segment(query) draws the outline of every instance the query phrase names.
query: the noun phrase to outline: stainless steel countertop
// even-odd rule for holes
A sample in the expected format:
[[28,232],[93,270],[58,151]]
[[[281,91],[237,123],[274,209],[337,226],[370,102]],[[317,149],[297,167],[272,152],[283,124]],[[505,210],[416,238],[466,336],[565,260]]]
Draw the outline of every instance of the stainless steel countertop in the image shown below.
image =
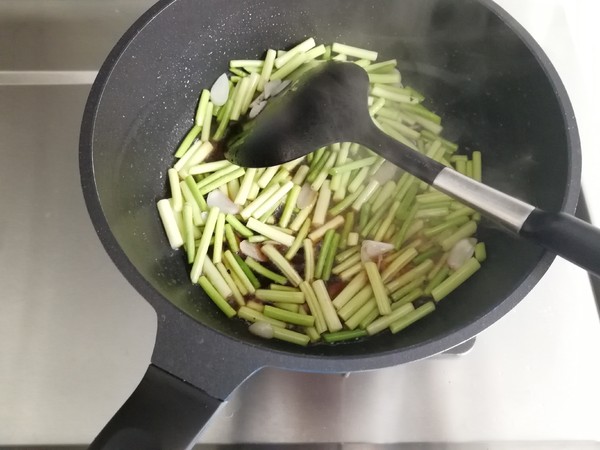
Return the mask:
[[[146,1],[6,0],[0,3],[0,311],[0,445],[55,444],[79,444],[89,442],[136,386],[149,362],[156,329],[154,312],[117,271],[100,245],[87,215],[79,185],[77,153],[79,123],[91,80],[110,47],[131,22],[153,2]],[[565,441],[569,442],[600,441],[599,413],[600,397],[600,328],[586,273],[559,259],[527,298],[506,317],[479,336],[472,352],[462,356],[443,356],[388,369],[342,376],[282,372],[275,369],[265,369],[244,383],[221,408],[199,438],[199,442],[426,442]],[[600,219],[600,181],[595,173],[600,166],[597,105],[600,101],[597,60],[599,35],[594,19],[600,10],[594,0],[501,0],[501,4],[521,21],[544,47],[560,72],[575,105],[584,151],[584,183],[593,218]]]

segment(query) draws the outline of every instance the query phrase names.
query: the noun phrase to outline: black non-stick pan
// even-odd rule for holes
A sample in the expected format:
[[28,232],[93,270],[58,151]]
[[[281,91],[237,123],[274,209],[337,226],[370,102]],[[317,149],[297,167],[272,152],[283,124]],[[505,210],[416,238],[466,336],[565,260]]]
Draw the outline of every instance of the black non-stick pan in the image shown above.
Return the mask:
[[398,335],[383,334],[364,341],[334,346],[316,345],[303,348],[251,336],[242,320],[226,320],[198,286],[190,284],[185,257],[168,246],[156,209],[156,201],[166,195],[166,170],[172,163],[174,150],[192,123],[198,93],[227,69],[229,59],[261,57],[266,48],[284,48],[311,36],[324,43],[336,41],[378,50],[383,58],[397,58],[404,78],[434,101],[430,106],[443,116],[446,136],[468,150],[481,150],[485,161],[484,179],[489,185],[550,211],[574,212],[579,191],[580,148],[572,109],[560,80],[543,52],[519,25],[491,1],[455,0],[238,0],[179,0],[159,2],[130,28],[107,58],[92,88],[83,119],[80,146],[81,181],[88,209],[101,241],[119,269],[157,311],[158,331],[152,362],[138,388],[92,444],[92,449],[185,449],[222,401],[246,378],[261,367],[272,366],[302,371],[341,372],[374,369],[424,358],[456,346],[488,327],[515,306],[544,274],[554,256],[483,220],[480,235],[488,247],[489,257],[480,273],[442,302],[436,312]]

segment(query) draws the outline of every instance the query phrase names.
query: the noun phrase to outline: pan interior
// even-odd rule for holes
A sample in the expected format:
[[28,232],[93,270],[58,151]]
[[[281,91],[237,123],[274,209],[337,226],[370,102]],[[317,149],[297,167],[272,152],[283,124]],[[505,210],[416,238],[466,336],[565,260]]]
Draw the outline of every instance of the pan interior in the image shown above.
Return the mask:
[[521,286],[543,257],[543,251],[483,221],[479,237],[487,243],[489,258],[477,276],[442,302],[435,314],[395,336],[386,335],[356,344],[300,348],[251,337],[242,321],[226,320],[197,286],[191,286],[182,251],[171,251],[156,213],[156,201],[166,195],[166,170],[173,164],[173,151],[191,125],[198,93],[227,69],[229,60],[261,57],[267,48],[285,48],[311,35],[324,44],[336,41],[380,51],[381,59],[398,58],[404,81],[425,93],[433,110],[442,115],[446,138],[459,141],[463,151],[482,150],[486,183],[548,210],[561,210],[569,183],[570,157],[565,119],[553,86],[536,57],[516,34],[481,1],[416,0],[367,2],[360,0],[245,1],[237,2],[178,0],[164,9],[136,34],[109,71],[97,108],[93,130],[93,168],[100,203],[111,232],[127,258],[137,270],[133,283],[149,283],[159,294],[204,325],[232,337],[266,347],[307,354],[357,356],[405,349],[438,339],[478,321],[487,326],[491,321],[485,318],[509,298],[516,303],[513,293]]

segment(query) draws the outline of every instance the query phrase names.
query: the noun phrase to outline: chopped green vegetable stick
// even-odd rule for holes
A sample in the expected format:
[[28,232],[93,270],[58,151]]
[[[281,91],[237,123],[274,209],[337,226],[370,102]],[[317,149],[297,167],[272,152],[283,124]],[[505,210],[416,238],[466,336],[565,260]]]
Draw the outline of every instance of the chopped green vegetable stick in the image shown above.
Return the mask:
[[471,276],[481,267],[479,261],[475,258],[471,258],[440,284],[432,290],[431,294],[434,300],[437,302],[444,298],[458,287]]
[[305,296],[306,303],[312,315],[315,319],[315,327],[318,333],[322,333],[327,330],[327,326],[325,321],[323,312],[320,307],[319,302],[311,284],[305,281],[303,281],[299,286],[301,290]]
[[406,111],[405,114],[412,119],[423,128],[435,134],[435,135],[439,135],[443,131],[443,127],[439,124],[421,115],[414,114],[410,112]]
[[[182,238],[185,238],[185,228],[183,219],[183,215],[181,211],[174,211],[173,209],[173,212],[176,224],[180,234]],[[173,207],[173,202],[171,198],[169,200],[172,209]],[[184,243],[185,245],[185,241],[184,239]]]
[[466,170],[465,175],[470,178],[473,178],[473,164],[470,160],[466,162]]
[[442,217],[447,216],[450,212],[448,207],[437,207],[433,208],[429,208],[416,210],[415,219],[429,219]]
[[[239,276],[234,271],[230,269],[229,264],[226,265],[224,264],[230,275],[232,279],[238,288],[242,296],[246,296],[246,295],[250,294],[245,284]],[[262,311],[262,307],[260,310]]]
[[362,337],[367,336],[367,331],[358,329],[360,330],[347,330],[339,331],[335,333],[327,333],[323,334],[323,339],[329,343],[333,343],[358,339]]
[[[271,74],[270,80],[282,80],[301,66],[309,60],[307,53],[297,53],[285,64]],[[288,55],[289,51],[284,57]],[[277,58],[275,62],[277,65]]]
[[264,289],[257,289],[255,293],[256,298],[263,301],[270,302],[301,304],[305,304],[305,297],[303,292],[293,292],[276,290]]
[[387,213],[387,215],[376,232],[374,236],[374,240],[379,241],[383,241],[384,237],[385,236],[395,217],[396,212],[400,206],[401,202],[395,201],[392,206]]
[[378,156],[371,156],[358,160],[339,166],[334,167],[328,170],[330,175],[336,175],[351,171],[365,167],[370,166],[376,162]]
[[249,77],[243,77],[240,81],[236,87],[234,100],[230,116],[230,120],[234,121],[238,121],[242,110],[242,106],[245,100],[248,91],[250,87],[251,81]]
[[199,189],[204,187],[221,178],[226,175],[239,169],[241,167],[231,164],[229,164],[205,177],[198,181],[197,185]]
[[347,172],[339,176],[340,182],[339,188],[335,192],[333,199],[334,201],[338,202],[342,200],[346,197],[347,188],[350,182],[351,172]]
[[398,300],[392,304],[392,309],[394,310],[406,304],[411,303],[416,300],[423,296],[423,289],[419,287],[419,288],[414,289]]
[[344,211],[352,205],[352,204],[361,193],[365,186],[360,186],[358,190],[347,196],[341,201],[336,205],[329,209],[329,214],[335,216],[336,216]]
[[249,77],[249,86],[247,87],[245,95],[242,101],[241,108],[241,116],[247,113],[251,103],[253,100],[258,84],[260,77],[259,73],[251,73]]
[[185,181],[181,181],[180,186],[184,200],[191,205],[192,209],[193,222],[195,226],[199,226],[204,224],[204,220],[202,218],[201,212],[200,208],[197,203],[192,192],[188,186]]
[[[251,279],[247,276],[246,272],[239,263],[238,259],[235,257],[236,255],[232,254],[230,250],[226,250],[223,255],[223,259],[226,265],[238,278],[244,286],[248,293],[253,294],[256,289]],[[246,265],[244,264],[245,268],[248,269]]]
[[248,242],[253,243],[259,243],[264,242],[268,240],[269,239],[264,236],[256,235],[254,235],[247,238]]
[[423,205],[448,201],[452,199],[445,194],[437,191],[432,192],[421,194],[415,196],[415,200],[418,204]]
[[247,220],[253,215],[256,210],[274,194],[275,194],[280,187],[280,184],[274,184],[263,190],[258,197],[246,206],[240,213],[241,217]]
[[293,286],[281,285],[273,283],[269,286],[271,290],[277,290],[289,292],[299,292],[298,288]]
[[[279,203],[284,199],[294,186],[294,185],[290,180],[277,189],[272,195],[261,204],[256,209],[252,214],[253,217],[257,218],[261,217],[275,206],[275,209]],[[279,186],[278,184],[275,186]]]
[[343,224],[345,220],[343,216],[337,216],[332,219],[320,227],[311,232],[308,236],[313,242],[317,242],[328,230],[335,229],[339,227]]
[[258,179],[257,183],[260,187],[264,189],[265,188],[269,185],[272,179],[275,175],[279,169],[279,166],[273,166],[266,168],[266,169],[261,175]]
[[261,68],[263,67],[264,61],[262,60],[231,60],[229,64],[230,69],[231,68],[244,68],[248,67]]
[[269,244],[267,244],[262,247],[262,251],[271,261],[288,279],[294,286],[298,286],[303,280],[297,272],[289,262],[278,251],[275,247]]
[[303,184],[310,169],[309,166],[305,165],[301,165],[297,170],[292,180],[293,183],[300,186]]
[[456,171],[464,175],[466,175],[466,169],[467,161],[465,160],[457,160],[455,163],[455,165]]
[[232,294],[238,305],[243,306],[245,303],[243,296],[237,285],[226,268],[222,263],[218,263],[214,265],[218,271],[227,284],[231,290]]
[[482,171],[481,152],[479,151],[473,151],[472,154],[472,177],[477,181],[481,182],[482,178]]
[[379,182],[376,180],[371,180],[366,187],[352,204],[352,210],[359,211],[362,207],[371,197],[379,186]]
[[396,187],[396,183],[390,180],[383,185],[381,189],[377,194],[372,203],[372,211],[376,212],[392,197],[395,191]]
[[[266,278],[270,279],[276,283],[283,284],[287,284],[287,279],[284,277],[272,271],[265,267],[255,260],[250,257],[246,257],[245,262],[249,268]],[[262,299],[256,294],[257,298]],[[281,301],[279,300],[273,300],[276,301]]]
[[353,175],[347,187],[348,192],[353,193],[358,190],[362,190],[364,181],[366,180],[369,174],[370,168],[373,166],[367,166],[369,167],[364,167],[358,171],[358,172],[355,176]]
[[332,269],[332,272],[337,275],[338,275],[357,264],[361,262],[361,255],[359,254],[355,254],[341,262]]
[[157,208],[171,248],[175,249],[181,247],[184,243],[181,233],[176,221],[175,215],[170,202],[168,199],[162,199],[157,202]]
[[[235,179],[242,177],[246,171],[242,168],[238,168],[228,173],[217,179],[208,184],[206,184],[199,188],[199,190],[202,195],[207,194],[217,188]],[[204,178],[201,183],[205,181]]]
[[343,54],[338,54],[332,58],[332,60],[337,61],[347,61],[347,55]]
[[288,260],[292,260],[300,248],[303,244],[303,242],[307,237],[310,230],[311,221],[308,217],[302,225],[296,236],[292,245],[286,252],[285,257]]
[[381,317],[377,319],[369,325],[368,325],[366,329],[369,335],[373,335],[378,333],[385,329],[398,320],[412,311],[414,311],[414,307],[411,302],[396,309],[389,314]]
[[228,245],[231,251],[235,253],[239,252],[239,245],[234,233],[233,228],[230,223],[226,224],[225,225],[224,229],[225,233],[225,237]]
[[365,219],[367,223],[362,226],[359,226],[360,230],[360,234],[365,237],[369,236],[374,237],[375,234],[378,228],[377,227],[381,225],[383,217],[389,210],[390,205],[394,202],[394,198],[388,198],[383,207],[379,208],[379,210],[373,214],[370,214],[370,211],[368,207],[361,209],[361,215],[363,214],[363,210],[367,208],[368,214],[369,213]]
[[[361,329],[365,329],[380,316],[375,302],[375,309],[364,317],[365,318],[360,321],[359,328]],[[372,300],[375,301],[374,299]]]
[[172,204],[173,210],[178,212],[182,211],[183,207],[183,199],[181,190],[179,182],[179,174],[175,169],[171,168],[167,171],[168,177],[171,193],[173,203]]
[[391,303],[377,266],[374,262],[370,261],[363,264],[370,282],[377,304],[380,315],[386,315],[391,313]]
[[350,233],[354,226],[355,214],[352,210],[346,214],[345,221],[341,235],[340,239],[339,248],[343,251],[348,245],[347,241]]
[[205,142],[209,141],[211,135],[211,131],[214,106],[212,102],[209,102],[206,108],[204,118],[202,125],[202,129],[200,139]]
[[221,117],[217,116],[217,120],[220,122],[213,136],[213,140],[217,141],[223,138],[229,124],[234,101],[240,86],[240,83],[238,83],[230,94],[227,101],[219,113]]
[[368,316],[373,313],[377,314],[374,319],[379,316],[377,304],[374,298],[372,297],[364,304],[347,320],[346,319],[345,324],[351,331],[358,327],[361,322]]
[[395,239],[394,244],[397,249],[401,248],[408,234],[408,230],[413,221],[415,215],[417,211],[416,205],[411,208],[406,219],[403,223]]
[[444,265],[430,280],[424,290],[424,294],[427,296],[431,295],[433,289],[440,285],[449,275],[450,269],[447,265]]
[[301,186],[294,185],[291,190],[286,200],[285,205],[279,220],[279,225],[286,228],[289,224],[295,207],[297,202],[298,197],[301,191]]
[[427,259],[435,259],[442,251],[439,247],[435,246],[424,251],[417,256],[413,261],[414,264],[419,264],[426,260]]
[[462,225],[469,221],[468,215],[462,215],[455,218],[451,220],[446,220],[439,224],[432,227],[426,228],[423,231],[423,235],[428,238],[433,237],[438,235],[442,232],[449,229]]
[[337,158],[337,153],[332,152],[327,159],[323,168],[319,171],[311,184],[311,188],[315,191],[319,191],[327,178],[329,174],[328,173],[329,169],[333,167]]
[[418,253],[413,247],[408,249],[404,250],[392,261],[391,261],[383,271],[381,275],[383,281],[386,282],[390,281],[391,278],[417,257]]
[[203,162],[212,152],[214,148],[210,142],[203,142],[199,140],[195,142],[187,153],[178,161],[174,164],[173,168],[177,170],[179,173],[180,178],[185,179],[189,174],[189,169]]
[[198,175],[206,173],[211,173],[222,169],[231,166],[230,162],[226,160],[215,161],[211,162],[198,164],[189,168],[188,173],[190,175]]
[[391,307],[394,308],[394,304],[398,301],[417,288],[422,287],[425,281],[426,277],[422,275],[412,281],[396,291],[391,294],[391,298],[393,302]]
[[[276,211],[279,207],[282,201],[280,199],[280,201],[276,203],[266,212],[259,218],[259,221],[265,223],[272,225],[275,225],[276,221],[274,215]],[[286,228],[286,230],[289,230],[291,235],[291,230]]]
[[461,216],[470,215],[474,213],[475,211],[471,208],[467,206],[462,205],[457,209],[456,209],[447,216],[446,219],[448,221],[455,219],[457,217]]
[[469,221],[463,225],[454,233],[440,242],[441,247],[446,251],[450,250],[456,243],[462,239],[472,236],[476,232],[477,228],[477,223],[474,221]]
[[305,261],[305,268],[304,272],[305,272],[304,280],[310,282],[314,279],[315,273],[314,248],[312,241],[309,239],[304,239],[303,244],[304,253]]
[[283,329],[286,325],[286,323],[282,321],[268,317],[260,312],[253,309],[247,306],[241,306],[238,310],[238,317],[245,320],[255,323],[255,322],[262,321],[270,324],[274,326],[274,329],[279,328]]
[[277,69],[282,67],[298,54],[306,52],[316,46],[315,40],[311,37],[302,42],[276,58],[274,64]]
[[205,276],[201,276],[198,280],[199,283],[203,289],[211,299],[226,315],[226,316],[230,318],[236,315],[236,312],[219,293],[213,286]]
[[[419,103],[419,99],[415,97],[410,94],[404,94],[388,90],[376,85],[371,90],[371,95],[388,100],[394,102],[406,104],[414,104]],[[391,80],[395,76],[399,77],[399,72],[398,75],[382,75],[374,74],[369,76],[369,78],[376,77],[377,80],[384,80],[389,76]],[[381,81],[375,81],[380,83]]]
[[244,205],[248,199],[248,195],[252,186],[257,170],[256,168],[248,168],[245,173],[241,183],[240,188],[236,196],[235,195],[234,203],[240,205]]
[[279,183],[284,183],[288,181],[291,181],[290,174],[288,170],[282,166],[280,166],[279,170],[271,180],[267,186],[267,187],[272,184]]
[[196,253],[193,265],[191,271],[191,280],[193,283],[197,283],[199,278],[202,273],[203,267],[213,234],[219,213],[219,210],[216,206],[210,209],[200,241],[199,247]]
[[324,282],[321,280],[316,280],[311,284],[324,317],[325,322],[329,331],[333,332],[341,330],[343,327],[333,305]]
[[364,49],[343,44],[339,43],[333,43],[331,47],[332,52],[354,57],[360,59],[365,59],[369,61],[376,61],[378,54],[377,52]]
[[303,315],[298,313],[294,313],[286,310],[274,307],[270,305],[265,305],[263,312],[265,316],[288,323],[301,326],[313,326],[315,320],[313,316],[309,315]]
[[394,334],[402,330],[417,321],[429,314],[435,310],[435,304],[432,302],[427,302],[419,307],[415,310],[410,312],[394,322],[389,326],[391,332]]
[[222,296],[226,299],[232,296],[233,292],[219,271],[209,258],[205,258],[203,267],[203,271],[204,275]]
[[221,262],[224,235],[225,233],[225,214],[219,213],[216,224],[215,229],[215,240],[213,248],[213,261],[215,264]]
[[263,64],[261,74],[257,86],[257,91],[262,92],[266,83],[270,78],[272,72],[275,59],[277,55],[276,51],[272,49],[267,50],[265,59]]
[[384,98],[378,98],[373,104],[373,105],[369,107],[369,113],[373,116],[377,114],[384,106],[386,101]]
[[191,148],[194,141],[198,136],[200,134],[201,128],[199,125],[194,125],[189,131],[184,138],[176,151],[175,156],[177,158],[182,158]]
[[372,287],[367,284],[349,301],[341,308],[338,311],[338,315],[345,321],[349,319],[352,316],[363,306],[370,300],[374,298],[373,293]]
[[[381,73],[369,73],[369,83],[392,84],[396,84],[401,82],[401,75],[399,71],[395,70],[387,73],[379,74]],[[417,99],[419,97],[413,96],[408,97]]]
[[300,305],[291,303],[282,303],[274,302],[273,305],[274,306],[280,309],[295,313],[300,313],[301,307],[300,309]]
[[183,209],[183,215],[185,234],[185,243],[188,260],[189,264],[193,263],[195,254],[196,246],[195,248],[194,229],[192,207],[191,203],[185,202]]
[[486,248],[484,243],[482,242],[478,242],[475,246],[475,258],[480,262],[482,262],[486,260],[487,256]]
[[433,268],[429,271],[427,275],[427,279],[429,280],[433,279],[442,268],[446,266],[446,262],[449,255],[448,251],[441,256],[435,264]]
[[347,244],[352,246],[358,244],[359,240],[359,234],[356,232],[350,232],[347,239]]
[[314,226],[322,226],[325,222],[328,208],[330,203],[331,197],[331,191],[329,187],[329,182],[328,180],[323,183],[322,187],[319,192],[316,204],[314,211],[312,222]]
[[238,81],[240,80],[247,75],[245,71],[237,68],[232,68],[230,67],[229,71],[236,76],[235,80],[231,79],[235,77],[230,77],[230,80],[233,81]]
[[240,183],[239,179],[234,179],[227,184],[228,196],[231,200],[235,199],[235,198],[239,192],[240,187]]
[[374,123],[379,124],[381,129],[387,134],[391,137],[402,143],[412,149],[418,152],[418,148],[410,138],[408,138],[401,133],[396,130],[396,128],[392,127],[387,123],[380,123],[374,118]]
[[339,263],[340,262],[342,262],[360,251],[360,246],[355,245],[341,252],[335,257],[335,261]]
[[348,280],[357,274],[363,269],[362,266],[362,262],[358,262],[349,268],[339,273],[339,277],[343,280]]
[[309,343],[310,339],[308,335],[304,334],[294,331],[283,328],[277,327],[273,327],[273,338],[295,344],[305,346]]
[[294,242],[294,237],[279,230],[272,226],[263,223],[256,219],[252,217],[247,221],[247,227],[252,230],[260,234],[278,242],[288,247],[292,246]]
[[334,235],[336,230],[331,229],[326,232],[323,241],[319,254],[315,270],[315,278],[322,278],[323,270],[325,265],[325,261],[329,253],[329,249],[333,240]]
[[392,60],[388,60],[373,64],[370,65],[364,68],[368,72],[382,72],[387,71],[396,67],[397,63],[397,59],[390,59]]
[[263,313],[262,312],[264,308],[264,304],[261,302],[260,302],[253,300],[249,300],[245,306],[261,313]]
[[432,260],[427,260],[412,269],[404,273],[400,276],[387,283],[386,286],[389,292],[394,292],[409,283],[430,271],[434,264]]

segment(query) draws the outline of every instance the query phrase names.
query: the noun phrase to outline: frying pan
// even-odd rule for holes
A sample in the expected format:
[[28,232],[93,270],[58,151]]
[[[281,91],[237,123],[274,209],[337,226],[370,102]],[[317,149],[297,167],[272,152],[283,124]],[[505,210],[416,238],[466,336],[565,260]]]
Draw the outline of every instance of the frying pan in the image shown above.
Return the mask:
[[360,342],[332,346],[318,345],[301,348],[252,336],[242,321],[225,319],[198,286],[190,284],[185,258],[168,245],[156,209],[156,201],[166,195],[166,170],[172,163],[174,149],[191,125],[198,93],[227,69],[229,59],[261,57],[266,48],[284,48],[311,36],[325,43],[336,41],[378,50],[383,58],[397,58],[403,77],[433,100],[429,105],[443,116],[446,137],[458,141],[465,150],[482,150],[487,184],[549,211],[574,212],[580,186],[580,148],[572,109],[558,76],[538,45],[510,16],[491,1],[457,0],[300,0],[293,2],[282,0],[171,0],[158,2],[130,28],[107,57],[92,88],[83,117],[80,141],[80,166],[82,186],[89,213],[102,244],[123,274],[156,310],[158,324],[156,343],[149,367],[139,386],[92,444],[91,449],[186,449],[222,401],[245,379],[260,368],[270,366],[294,370],[332,373],[374,369],[428,357],[464,342],[502,317],[526,295],[547,269],[555,256],[483,220],[479,237],[486,242],[489,256],[481,272],[440,304],[437,312],[395,336],[385,334]]

